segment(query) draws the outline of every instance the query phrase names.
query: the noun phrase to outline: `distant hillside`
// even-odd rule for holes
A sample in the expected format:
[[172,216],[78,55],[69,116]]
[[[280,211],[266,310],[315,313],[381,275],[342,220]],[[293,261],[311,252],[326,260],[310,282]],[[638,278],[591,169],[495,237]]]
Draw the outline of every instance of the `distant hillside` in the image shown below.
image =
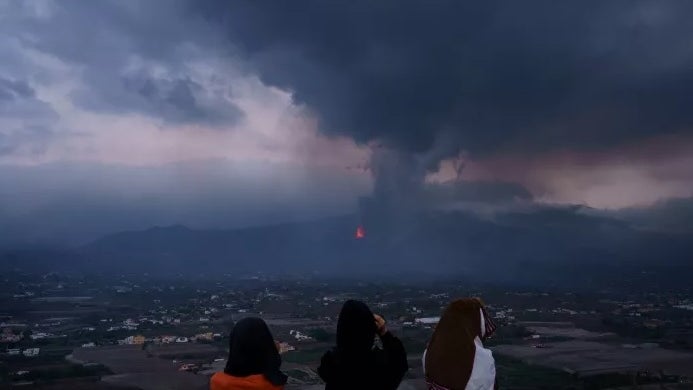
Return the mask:
[[8,244],[4,245],[0,245],[0,265],[2,265],[2,271],[10,271],[16,269],[24,271],[41,272],[63,271],[72,272],[83,270],[87,264],[80,252],[72,248],[59,247],[48,245],[26,244]]
[[489,221],[464,212],[431,212],[392,216],[370,216],[364,224],[366,237],[358,240],[353,237],[360,218],[350,216],[300,223],[232,230],[193,230],[182,226],[158,227],[141,231],[125,232],[107,236],[79,249],[92,268],[154,272],[160,274],[195,273],[302,272],[319,271],[324,274],[348,275],[369,274],[393,274],[444,275],[452,273],[480,275],[487,279],[512,280],[550,279],[574,269],[580,272],[630,265],[651,264],[689,264],[693,246],[686,236],[640,231],[616,220],[582,214],[576,209],[543,209],[530,212],[502,214]]
[[107,236],[82,248],[82,252],[96,263],[106,267],[117,264],[144,270],[163,273],[172,273],[204,270],[214,272],[254,272],[259,270],[283,272],[318,268],[357,249],[353,236],[356,225],[352,217],[326,219],[314,222],[285,224],[272,226],[227,230],[193,230],[183,226],[157,227],[142,231],[124,232]]

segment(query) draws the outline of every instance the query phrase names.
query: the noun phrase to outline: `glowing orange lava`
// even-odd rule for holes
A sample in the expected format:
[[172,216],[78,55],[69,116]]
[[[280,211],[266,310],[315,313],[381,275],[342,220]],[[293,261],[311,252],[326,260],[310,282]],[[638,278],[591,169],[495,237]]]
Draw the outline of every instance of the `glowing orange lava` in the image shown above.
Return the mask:
[[357,239],[361,239],[365,238],[365,230],[362,226],[358,226],[355,233],[355,238]]

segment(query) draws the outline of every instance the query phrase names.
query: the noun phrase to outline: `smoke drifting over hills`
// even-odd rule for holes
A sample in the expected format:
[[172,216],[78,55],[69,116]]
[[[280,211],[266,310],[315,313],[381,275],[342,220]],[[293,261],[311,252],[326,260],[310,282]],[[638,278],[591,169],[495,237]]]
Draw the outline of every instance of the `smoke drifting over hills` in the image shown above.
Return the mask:
[[445,211],[463,219],[474,215],[480,224],[497,223],[510,213],[538,214],[578,203],[577,215],[607,216],[651,230],[678,234],[689,219],[681,218],[693,194],[693,115],[688,105],[693,89],[693,28],[688,19],[693,5],[685,1],[583,1],[569,4],[552,1],[462,3],[455,1],[368,1],[232,2],[217,0],[156,0],[141,2],[103,0],[90,2],[8,2],[0,4],[0,199],[0,241],[55,241],[81,244],[116,231],[180,224],[199,229],[236,228],[348,215],[350,238],[360,218],[397,228],[396,240],[433,225],[463,234],[449,223],[439,225],[424,215]]

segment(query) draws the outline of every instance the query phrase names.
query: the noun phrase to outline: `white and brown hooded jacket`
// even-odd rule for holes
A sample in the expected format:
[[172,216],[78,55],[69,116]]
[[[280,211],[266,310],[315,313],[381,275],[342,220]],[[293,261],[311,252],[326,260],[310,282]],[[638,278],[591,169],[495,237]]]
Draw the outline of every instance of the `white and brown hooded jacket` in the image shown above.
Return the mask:
[[453,301],[444,311],[425,352],[423,358],[424,373],[430,390],[492,390],[496,387],[496,375],[495,364],[491,351],[483,347],[482,341],[495,332],[496,326],[488,315],[481,300],[477,298],[467,298]]

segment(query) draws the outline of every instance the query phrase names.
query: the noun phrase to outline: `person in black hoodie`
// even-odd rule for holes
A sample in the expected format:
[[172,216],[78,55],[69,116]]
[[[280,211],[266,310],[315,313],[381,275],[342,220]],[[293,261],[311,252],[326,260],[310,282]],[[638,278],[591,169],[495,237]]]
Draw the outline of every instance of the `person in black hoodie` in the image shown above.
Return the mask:
[[210,390],[282,390],[288,379],[286,375],[280,371],[281,360],[277,346],[267,325],[262,319],[249,317],[241,320],[235,325],[230,335],[228,360],[224,371],[215,373],[210,380]]
[[[378,315],[374,315],[365,303],[349,299],[343,306],[338,319],[336,347],[325,353],[318,368],[318,373],[325,383],[325,390],[358,389],[374,389],[383,390],[396,390],[408,369],[406,352],[400,340],[387,330],[384,319]],[[373,347],[376,334],[380,337],[383,349]]]

